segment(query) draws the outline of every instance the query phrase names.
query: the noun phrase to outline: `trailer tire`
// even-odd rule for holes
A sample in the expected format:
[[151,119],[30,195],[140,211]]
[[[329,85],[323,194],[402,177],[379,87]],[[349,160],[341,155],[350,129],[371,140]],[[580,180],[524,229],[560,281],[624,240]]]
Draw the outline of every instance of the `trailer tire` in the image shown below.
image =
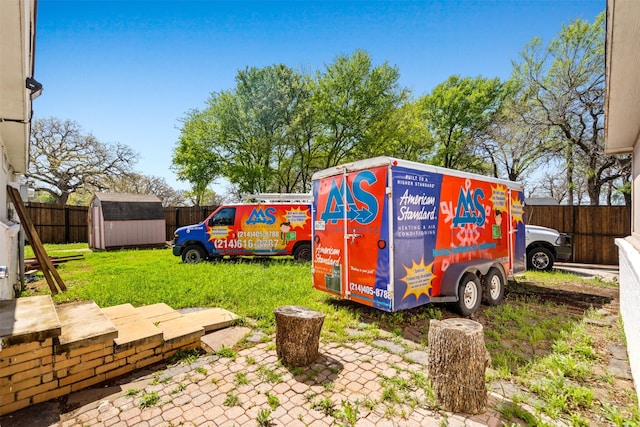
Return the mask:
[[492,266],[484,277],[484,298],[487,304],[491,306],[495,306],[500,304],[504,298],[505,288],[505,283],[504,278],[500,270]]
[[206,255],[202,247],[196,244],[192,244],[187,246],[182,252],[182,261],[185,263],[198,263],[206,259]]
[[482,296],[482,290],[480,280],[472,273],[467,272],[462,277],[459,283],[458,290],[458,299],[456,307],[459,313],[464,316],[468,316],[476,312],[480,305]]
[[294,259],[300,261],[310,261],[311,259],[311,244],[307,242],[303,243],[301,243],[296,246],[293,253]]

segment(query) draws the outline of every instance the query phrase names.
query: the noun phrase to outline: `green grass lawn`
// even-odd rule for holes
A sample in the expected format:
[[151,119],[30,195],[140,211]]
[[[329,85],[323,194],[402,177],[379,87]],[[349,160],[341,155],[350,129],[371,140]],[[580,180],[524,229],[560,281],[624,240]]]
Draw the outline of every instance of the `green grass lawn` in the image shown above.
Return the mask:
[[[47,253],[51,256],[62,256],[80,253],[84,255],[84,261],[72,261],[59,266],[59,271],[69,291],[54,296],[54,302],[59,303],[80,300],[94,300],[101,308],[130,302],[134,306],[148,305],[163,302],[175,309],[190,307],[222,307],[241,316],[255,319],[268,329],[273,323],[273,310],[280,305],[304,305],[310,308],[326,312],[329,295],[312,289],[310,274],[310,263],[302,263],[287,259],[242,259],[196,264],[184,264],[179,257],[173,256],[170,249],[103,251],[88,251],[85,245],[47,245]],[[28,258],[32,254],[28,252],[24,255]]]

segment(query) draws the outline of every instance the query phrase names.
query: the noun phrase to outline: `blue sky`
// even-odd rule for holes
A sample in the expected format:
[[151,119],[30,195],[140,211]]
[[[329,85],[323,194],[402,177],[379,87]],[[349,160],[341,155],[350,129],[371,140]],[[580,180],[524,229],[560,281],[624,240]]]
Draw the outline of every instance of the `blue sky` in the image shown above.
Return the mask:
[[35,78],[44,85],[44,92],[33,104],[35,118],[55,117],[75,121],[103,142],[127,144],[141,155],[135,169],[144,174],[161,176],[176,189],[188,189],[188,183],[179,182],[170,170],[172,151],[179,137],[180,119],[188,110],[203,107],[210,93],[233,88],[237,71],[248,66],[260,67],[279,63],[311,73],[332,63],[338,54],[350,54],[357,49],[364,49],[372,56],[375,66],[386,62],[399,68],[401,85],[411,89],[414,97],[424,95],[452,75],[508,78],[522,48],[536,35],[547,42],[557,35],[563,25],[579,17],[591,21],[605,9],[605,0],[471,1],[213,1],[172,1],[38,0]]

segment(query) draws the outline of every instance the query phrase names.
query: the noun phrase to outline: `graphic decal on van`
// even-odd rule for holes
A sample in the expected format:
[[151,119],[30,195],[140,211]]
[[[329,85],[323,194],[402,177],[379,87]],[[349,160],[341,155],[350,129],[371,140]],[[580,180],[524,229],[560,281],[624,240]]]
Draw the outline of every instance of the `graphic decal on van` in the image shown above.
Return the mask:
[[290,254],[293,244],[300,239],[310,239],[310,210],[303,206],[281,205],[251,205],[243,206],[239,204],[236,208],[236,219],[233,225],[208,227],[208,237],[216,253],[227,255],[252,254],[264,255],[285,253]]
[[298,208],[294,208],[296,209],[291,209],[286,211],[285,216],[286,222],[289,222],[292,228],[304,228],[307,222],[310,218],[309,209],[305,210]]
[[248,219],[246,220],[245,224],[249,225],[258,224],[264,224],[268,225],[276,223],[276,217],[275,215],[276,211],[276,207],[268,207],[264,208],[259,206],[252,209]]
[[212,241],[216,239],[220,239],[225,238],[227,237],[230,231],[230,230],[228,226],[214,226],[209,228],[207,232],[210,241]]
[[498,185],[495,187],[492,186],[491,192],[492,190],[491,201],[494,210],[498,210],[502,212],[507,212],[507,190],[505,186],[501,185]]

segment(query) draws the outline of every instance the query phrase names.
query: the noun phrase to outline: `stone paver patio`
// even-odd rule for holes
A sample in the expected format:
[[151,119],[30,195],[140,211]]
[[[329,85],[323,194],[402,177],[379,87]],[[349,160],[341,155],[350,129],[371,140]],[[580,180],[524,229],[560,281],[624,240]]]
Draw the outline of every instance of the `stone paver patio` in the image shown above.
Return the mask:
[[[351,425],[364,426],[502,426],[500,414],[495,411],[496,397],[490,395],[488,409],[484,414],[472,416],[434,410],[426,385],[425,365],[412,360],[425,360],[418,346],[404,347],[390,341],[374,346],[363,343],[320,343],[320,356],[314,365],[302,368],[287,369],[278,362],[273,341],[261,342],[237,352],[234,357],[207,355],[122,380],[116,386],[80,392],[69,397],[63,410],[48,425],[68,427],[75,426],[237,426],[252,425],[309,426]],[[1,422],[14,426],[29,425],[25,412],[39,410],[35,406],[3,418]]]

